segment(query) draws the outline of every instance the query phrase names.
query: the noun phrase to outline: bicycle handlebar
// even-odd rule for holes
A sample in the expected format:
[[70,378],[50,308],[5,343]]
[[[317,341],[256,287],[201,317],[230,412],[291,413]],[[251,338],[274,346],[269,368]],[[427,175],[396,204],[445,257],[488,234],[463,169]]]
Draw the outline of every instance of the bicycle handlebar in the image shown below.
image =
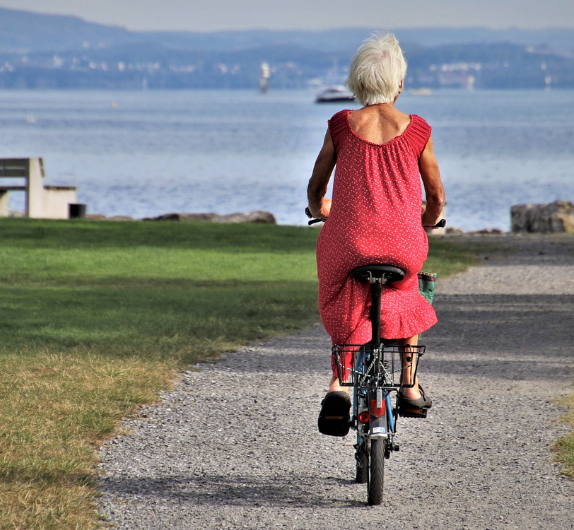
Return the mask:
[[[311,220],[308,221],[308,225],[312,225],[320,222],[324,222],[325,221],[323,219],[315,218],[314,219],[308,207],[305,208],[305,212],[306,216]],[[434,225],[430,226],[426,225],[423,225],[423,228],[429,228],[431,229],[442,228],[446,226],[446,219],[441,219],[439,222]]]

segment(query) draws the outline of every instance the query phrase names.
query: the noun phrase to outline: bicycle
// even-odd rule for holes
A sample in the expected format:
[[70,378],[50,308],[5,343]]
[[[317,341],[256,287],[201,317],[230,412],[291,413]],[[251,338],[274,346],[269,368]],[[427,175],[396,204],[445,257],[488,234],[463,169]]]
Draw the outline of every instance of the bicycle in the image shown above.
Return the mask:
[[[372,329],[372,340],[365,345],[349,344],[336,344],[332,349],[340,386],[353,387],[353,412],[347,428],[340,431],[339,436],[344,435],[351,429],[356,430],[355,458],[356,462],[355,482],[367,484],[367,500],[369,505],[380,505],[383,499],[384,463],[399,446],[395,439],[398,416],[409,417],[426,417],[426,408],[415,414],[410,410],[401,407],[401,403],[397,396],[401,388],[414,387],[418,363],[426,349],[424,345],[396,345],[396,341],[383,339],[380,335],[382,286],[402,280],[406,272],[396,266],[385,264],[370,264],[350,270],[349,275],[360,282],[369,283],[371,292],[371,307],[370,318]],[[429,273],[419,273],[419,282],[434,282],[436,275]],[[444,227],[446,222],[443,218],[435,227]],[[322,220],[310,218],[309,225]],[[306,209],[307,216],[311,217],[310,212]]]

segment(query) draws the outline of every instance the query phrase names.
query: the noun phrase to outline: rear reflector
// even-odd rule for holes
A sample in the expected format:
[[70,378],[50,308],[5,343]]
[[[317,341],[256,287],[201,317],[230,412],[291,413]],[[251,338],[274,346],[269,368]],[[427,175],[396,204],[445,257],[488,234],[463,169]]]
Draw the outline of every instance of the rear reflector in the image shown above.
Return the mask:
[[369,412],[365,410],[366,411],[363,411],[359,414],[358,419],[359,423],[364,424],[370,423],[369,422]]
[[372,416],[376,418],[380,417],[384,415],[386,411],[386,401],[382,399],[381,406],[377,408],[377,400],[375,399],[371,399],[370,404],[370,412]]

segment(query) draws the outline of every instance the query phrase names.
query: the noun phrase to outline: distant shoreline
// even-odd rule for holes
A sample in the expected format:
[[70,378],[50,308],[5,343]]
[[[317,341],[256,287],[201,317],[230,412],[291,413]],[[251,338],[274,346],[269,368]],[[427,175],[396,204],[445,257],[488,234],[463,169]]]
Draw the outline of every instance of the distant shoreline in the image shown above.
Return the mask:
[[[271,212],[262,211],[242,212],[225,215],[220,215],[212,212],[192,213],[169,213],[152,217],[137,218],[126,215],[118,215],[108,216],[98,213],[88,214],[82,219],[61,219],[64,220],[77,220],[123,222],[147,222],[151,221],[162,222],[168,221],[175,222],[204,222],[236,224],[240,223],[269,224],[284,226],[306,226],[305,224],[297,225],[279,225]],[[468,236],[479,236],[506,237],[510,236],[523,237],[534,237],[569,236],[574,237],[572,233],[517,233],[496,228],[485,228],[469,231],[465,231],[457,227],[446,227],[446,234],[434,235],[430,232],[431,237],[452,237],[456,239]],[[11,211],[7,218],[24,218],[24,211]],[[322,225],[318,224],[313,227],[319,227]]]

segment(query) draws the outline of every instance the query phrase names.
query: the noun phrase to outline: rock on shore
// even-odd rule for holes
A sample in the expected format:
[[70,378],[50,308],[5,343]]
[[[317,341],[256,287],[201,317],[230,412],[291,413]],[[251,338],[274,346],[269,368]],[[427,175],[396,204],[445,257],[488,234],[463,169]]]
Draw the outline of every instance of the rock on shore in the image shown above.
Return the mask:
[[256,211],[252,212],[236,213],[225,215],[221,215],[213,213],[170,213],[154,217],[143,218],[144,221],[203,221],[221,223],[259,223],[276,224],[276,219],[272,213],[263,211]]
[[513,233],[562,233],[566,232],[570,233],[574,232],[574,203],[565,201],[556,201],[549,204],[529,204],[512,206],[511,211],[511,229]]

